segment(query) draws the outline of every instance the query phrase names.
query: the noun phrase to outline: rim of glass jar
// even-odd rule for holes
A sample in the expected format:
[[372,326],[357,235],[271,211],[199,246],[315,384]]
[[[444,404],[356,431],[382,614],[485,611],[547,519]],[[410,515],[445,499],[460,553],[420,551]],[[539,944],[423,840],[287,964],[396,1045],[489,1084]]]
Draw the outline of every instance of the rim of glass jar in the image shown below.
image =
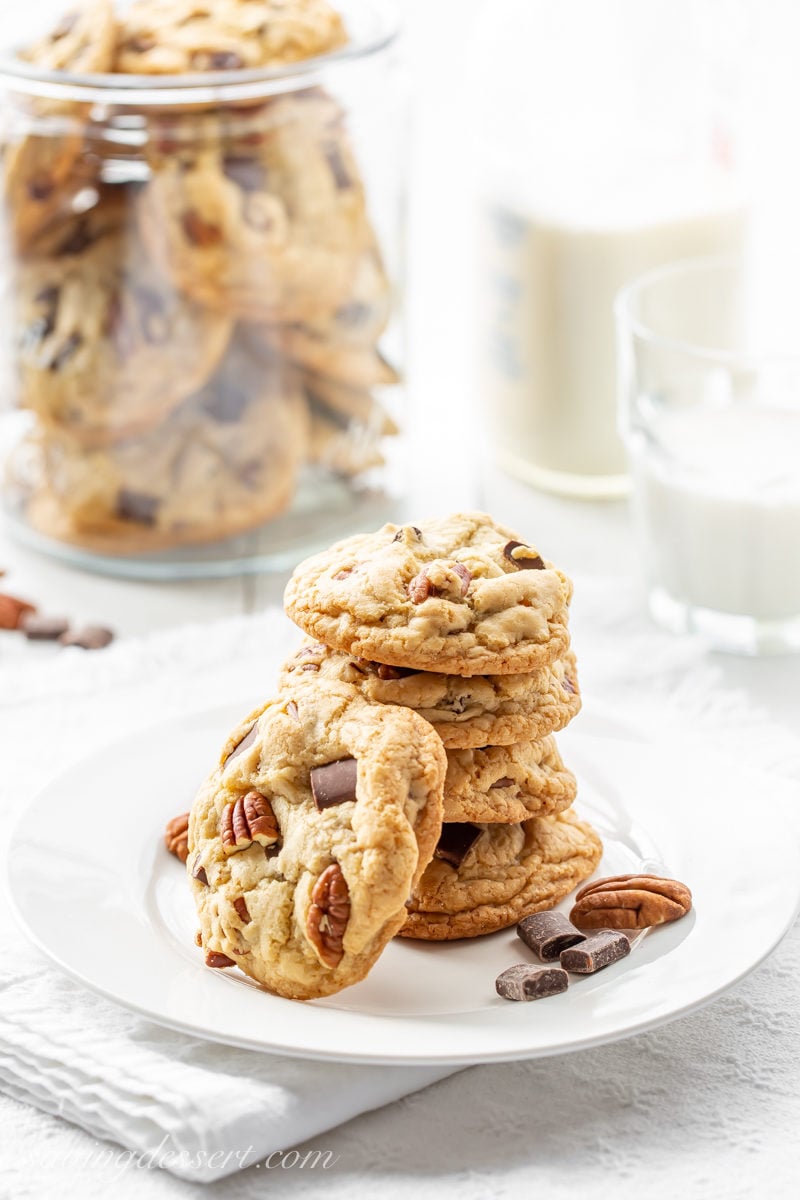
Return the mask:
[[388,49],[397,39],[402,24],[397,0],[359,1],[359,7],[369,12],[374,27],[355,37],[336,51],[276,68],[256,68],[174,75],[86,74],[43,70],[18,58],[10,51],[0,52],[0,85],[11,90],[48,99],[117,105],[121,107],[208,104],[237,100],[255,99],[261,96],[309,88],[322,73],[343,68]]
[[618,292],[613,306],[619,331],[625,331],[647,343],[707,363],[716,363],[727,367],[738,366],[744,369],[762,368],[770,364],[781,366],[794,365],[800,367],[800,353],[787,351],[731,350],[693,342],[661,334],[635,313],[635,306],[645,290],[671,277],[715,270],[741,271],[746,261],[743,256],[734,254],[685,258],[647,272],[633,280]]

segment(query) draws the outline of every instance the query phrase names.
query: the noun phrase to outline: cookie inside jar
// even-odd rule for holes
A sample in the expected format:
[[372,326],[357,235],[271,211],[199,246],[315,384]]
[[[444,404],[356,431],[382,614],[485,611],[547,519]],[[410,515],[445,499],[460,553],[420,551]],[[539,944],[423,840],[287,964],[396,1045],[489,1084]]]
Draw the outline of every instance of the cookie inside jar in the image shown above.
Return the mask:
[[[0,237],[10,285],[2,303],[13,403],[23,415],[22,433],[5,466],[5,499],[17,530],[43,549],[119,573],[186,576],[285,565],[317,542],[367,519],[390,516],[398,499],[402,372],[397,316],[403,172],[396,143],[387,142],[384,116],[392,108],[393,30],[376,24],[373,3],[347,5],[347,20],[325,0],[212,0],[200,7],[181,0],[136,0],[128,5],[88,0],[52,29],[40,29],[0,67],[9,116],[0,133]],[[27,82],[33,72],[48,75],[47,99]]]

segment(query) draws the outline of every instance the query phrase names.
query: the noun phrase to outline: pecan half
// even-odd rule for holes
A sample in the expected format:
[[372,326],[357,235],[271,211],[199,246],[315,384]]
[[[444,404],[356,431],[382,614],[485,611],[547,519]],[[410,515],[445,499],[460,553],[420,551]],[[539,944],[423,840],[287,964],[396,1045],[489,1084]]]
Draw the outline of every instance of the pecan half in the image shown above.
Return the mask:
[[187,862],[188,854],[188,835],[189,813],[185,812],[175,817],[167,823],[165,831],[165,842],[167,850],[174,855],[183,863]]
[[472,579],[472,574],[465,565],[457,561],[447,562],[437,561],[422,569],[410,582],[407,587],[407,593],[414,604],[421,603],[430,596],[441,597],[451,600],[459,600],[466,596]]
[[225,807],[220,818],[220,831],[223,849],[228,855],[249,847],[254,841],[264,846],[269,846],[278,841],[279,831],[275,815],[269,800],[257,791],[253,790]]
[[339,864],[335,863],[325,869],[318,878],[312,892],[311,902],[306,921],[306,933],[322,965],[333,968],[339,965],[344,953],[343,940],[351,909],[348,887]]
[[689,912],[692,906],[691,892],[684,884],[674,880],[653,875],[621,875],[592,881],[577,892],[569,920],[582,929],[639,929],[680,919]]

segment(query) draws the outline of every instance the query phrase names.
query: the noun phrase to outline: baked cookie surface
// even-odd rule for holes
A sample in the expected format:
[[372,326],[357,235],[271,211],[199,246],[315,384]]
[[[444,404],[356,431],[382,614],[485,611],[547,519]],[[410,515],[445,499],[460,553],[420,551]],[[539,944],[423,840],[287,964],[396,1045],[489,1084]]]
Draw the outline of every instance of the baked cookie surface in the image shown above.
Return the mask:
[[564,765],[553,736],[538,742],[527,741],[507,746],[489,746],[477,749],[449,749],[444,798],[444,821],[449,822],[469,822],[518,823],[535,816],[547,816],[565,810],[575,798],[578,789],[575,777]]
[[18,263],[15,306],[22,405],[61,427],[88,446],[100,445],[143,433],[163,418],[212,374],[229,341],[232,323],[225,315],[205,309],[182,296],[148,263],[134,234],[126,222],[126,204],[122,198],[101,191],[98,205],[49,228],[35,241],[33,257]]
[[421,522],[419,526],[387,525],[375,533],[348,538],[298,565],[285,590],[286,613],[311,637],[352,655],[391,665],[461,675],[522,673],[542,668],[565,654],[569,644],[567,624],[572,585],[567,577],[541,557],[536,549],[520,542],[512,532],[481,513],[457,513],[449,517]]
[[431,857],[441,830],[441,791],[445,770],[444,751],[430,726],[408,710],[372,704],[347,685],[320,682],[318,688],[288,693],[251,714],[228,739],[217,767],[198,793],[190,814],[187,869],[200,922],[202,945],[207,953],[224,955],[269,989],[289,998],[306,999],[331,994],[362,979],[405,919],[405,901]]
[[361,250],[370,233],[361,178],[341,121],[341,112],[323,92],[311,91],[277,99],[235,119],[186,118],[179,128],[154,131],[149,153],[153,177],[140,196],[139,215],[142,237],[153,258],[188,296],[248,321],[301,319],[332,313],[348,294]]
[[121,16],[116,49],[115,67],[119,72],[141,74],[176,74],[280,66],[334,51],[346,43],[347,35],[340,15],[324,0],[202,0],[136,0]]
[[318,674],[354,684],[370,699],[409,706],[432,723],[447,749],[509,745],[526,739],[537,741],[566,726],[580,710],[581,703],[575,658],[571,651],[547,667],[529,674],[465,677],[393,667],[333,650],[323,643],[308,639],[282,664],[280,682],[306,681]]
[[590,825],[580,820],[571,809],[554,816],[534,818],[520,824],[487,824],[445,825],[439,847],[408,902],[409,914],[400,936],[434,940],[448,940],[481,935],[512,925],[525,915],[553,907],[594,871],[602,854],[602,843]]
[[153,549],[175,544],[205,542],[225,538],[250,529],[287,508],[293,495],[297,473],[305,452],[307,416],[302,396],[291,375],[260,373],[257,379],[248,379],[249,360],[243,361],[234,343],[213,378],[150,433],[92,451],[58,430],[43,425],[34,440],[43,487],[32,496],[25,511],[39,531],[100,550]]

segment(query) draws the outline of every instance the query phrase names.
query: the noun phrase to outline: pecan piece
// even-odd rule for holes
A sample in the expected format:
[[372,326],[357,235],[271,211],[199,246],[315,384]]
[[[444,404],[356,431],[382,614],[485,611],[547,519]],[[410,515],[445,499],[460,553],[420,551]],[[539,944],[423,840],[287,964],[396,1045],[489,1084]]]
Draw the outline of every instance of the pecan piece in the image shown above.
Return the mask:
[[343,940],[350,914],[350,901],[348,888],[339,863],[334,863],[323,871],[315,883],[311,896],[311,902],[306,921],[306,933],[322,965],[333,968],[339,965],[344,953]]
[[174,855],[184,864],[188,858],[188,835],[189,811],[175,817],[167,823],[165,831],[165,842],[167,850]]
[[2,592],[0,596],[0,629],[7,630],[15,630],[21,628],[25,617],[36,612],[34,605],[17,597]]
[[632,875],[611,876],[590,882],[578,891],[569,919],[577,926],[584,929],[639,929],[679,919],[688,913],[693,905],[690,889],[678,881],[653,875]]
[[247,848],[255,841],[266,847],[273,844],[279,839],[279,830],[272,806],[267,798],[257,791],[251,790],[246,795],[227,805],[223,811],[220,820],[220,830],[223,850],[228,854]]
[[206,221],[196,209],[189,209],[184,214],[181,222],[184,234],[192,245],[204,248],[219,244],[223,239],[223,233],[219,226]]
[[466,566],[459,562],[441,562],[437,561],[422,569],[410,582],[407,587],[407,593],[414,604],[421,603],[430,596],[443,597],[449,600],[459,600],[466,596],[472,579],[472,574]]
[[219,969],[231,967],[236,965],[234,960],[222,953],[208,950],[205,956],[205,965],[209,967]]

